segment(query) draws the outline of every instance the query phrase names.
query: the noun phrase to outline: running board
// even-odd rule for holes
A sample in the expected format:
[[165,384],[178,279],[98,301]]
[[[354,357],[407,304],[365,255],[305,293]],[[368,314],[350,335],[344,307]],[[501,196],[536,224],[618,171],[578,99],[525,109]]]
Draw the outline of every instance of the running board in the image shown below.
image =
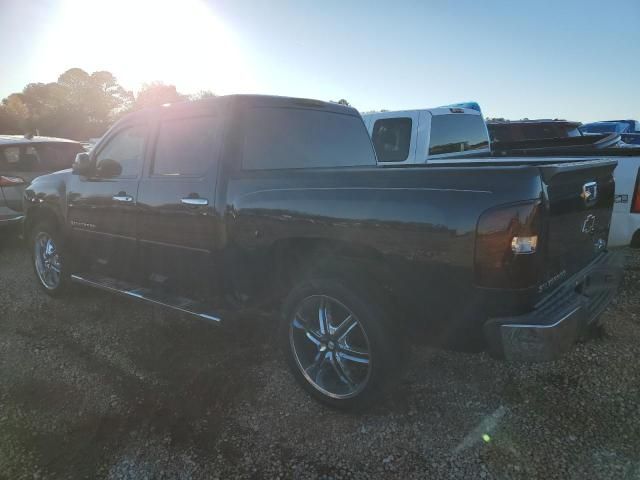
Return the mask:
[[84,275],[73,274],[70,279],[77,283],[101,289],[109,292],[144,301],[158,306],[167,308],[218,323],[221,323],[221,319],[209,311],[207,307],[200,302],[184,297],[167,295],[163,295],[148,288],[137,286],[127,282],[100,275],[90,274],[82,274]]

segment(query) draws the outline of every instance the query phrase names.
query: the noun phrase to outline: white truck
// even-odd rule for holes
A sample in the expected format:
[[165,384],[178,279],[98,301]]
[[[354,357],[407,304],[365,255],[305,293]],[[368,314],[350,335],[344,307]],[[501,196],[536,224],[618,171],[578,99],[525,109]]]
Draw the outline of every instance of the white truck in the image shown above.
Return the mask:
[[594,157],[619,161],[614,173],[616,185],[616,196],[608,243],[610,247],[627,246],[640,247],[640,148],[615,148],[616,138],[604,135],[600,138],[578,137],[540,145],[532,141],[529,145],[519,144],[516,148],[492,147],[486,124],[480,111],[474,109],[450,106],[426,109],[369,113],[361,115],[374,144],[379,165],[413,165],[436,166],[456,164],[461,165],[494,164],[522,164],[525,157],[529,163],[555,163],[590,160]]

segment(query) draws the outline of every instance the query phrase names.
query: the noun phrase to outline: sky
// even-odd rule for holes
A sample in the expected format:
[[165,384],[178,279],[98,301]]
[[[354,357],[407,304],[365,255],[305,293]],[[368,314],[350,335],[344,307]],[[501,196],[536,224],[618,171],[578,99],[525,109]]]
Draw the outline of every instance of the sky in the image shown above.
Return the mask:
[[218,94],[259,93],[336,100],[344,98],[361,111],[427,108],[460,101],[478,101],[486,116],[512,118],[562,118],[581,121],[640,117],[640,0],[597,1],[437,0],[383,2],[335,0],[174,0],[0,0],[0,98],[21,90],[27,83],[55,81],[59,74],[72,67],[111,71],[127,89],[138,90],[144,82],[159,81],[175,85],[184,94],[208,89]]

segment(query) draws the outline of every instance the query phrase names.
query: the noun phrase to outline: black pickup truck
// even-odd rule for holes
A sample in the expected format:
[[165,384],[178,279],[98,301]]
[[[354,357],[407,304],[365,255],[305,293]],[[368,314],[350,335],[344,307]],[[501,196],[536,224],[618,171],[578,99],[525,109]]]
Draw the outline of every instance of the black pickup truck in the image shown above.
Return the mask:
[[350,408],[369,403],[398,374],[407,339],[423,338],[440,345],[480,344],[500,358],[543,361],[559,356],[592,324],[614,295],[621,267],[605,246],[614,198],[613,161],[592,161],[567,164],[419,168],[407,167],[378,168],[369,135],[357,110],[313,100],[259,96],[230,96],[151,109],[132,114],[115,124],[90,154],[79,154],[72,169],[39,177],[25,190],[25,230],[39,284],[51,295],[60,295],[74,282],[100,288],[216,322],[233,322],[233,312],[246,308],[280,308],[280,338],[294,375],[311,394],[332,406]]

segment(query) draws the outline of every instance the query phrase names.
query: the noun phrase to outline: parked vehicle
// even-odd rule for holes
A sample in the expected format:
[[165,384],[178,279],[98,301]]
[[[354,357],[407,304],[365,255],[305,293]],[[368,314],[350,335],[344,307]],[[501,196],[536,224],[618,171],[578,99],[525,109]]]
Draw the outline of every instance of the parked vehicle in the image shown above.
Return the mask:
[[406,339],[422,336],[441,345],[480,343],[497,356],[513,360],[547,360],[561,355],[595,320],[613,297],[621,267],[605,246],[614,198],[613,161],[490,167],[378,168],[372,144],[356,109],[312,100],[256,96],[228,96],[140,111],[121,119],[89,153],[79,154],[72,169],[37,178],[25,191],[25,236],[29,241],[38,284],[51,296],[61,296],[72,282],[92,286],[218,323],[233,321],[234,310],[280,305],[279,338],[295,378],[316,398],[334,407],[353,408],[368,404],[398,376]]
[[487,124],[491,142],[515,142],[535,140],[554,139],[577,137],[582,135],[579,129],[580,123],[563,120],[539,119],[541,120],[497,121],[488,121]]
[[625,147],[629,145],[634,146],[638,145],[639,147],[640,145],[640,133],[626,133],[620,135],[621,139],[622,142],[626,144]]
[[[47,137],[27,137],[7,135],[0,135],[0,229],[4,230],[17,225],[23,220],[22,203],[23,190],[37,175],[71,167],[77,153],[83,151],[80,144],[71,140]],[[0,234],[6,235],[6,232]]]
[[590,123],[580,126],[580,131],[586,135],[612,133],[619,134],[636,133],[640,133],[640,122],[633,120],[611,120],[607,121],[603,121]]
[[640,149],[628,145],[620,149],[620,134],[607,134],[551,139],[491,142],[481,114],[473,109],[441,108],[377,113],[362,115],[376,150],[378,164],[383,166],[400,165],[423,165],[430,166],[457,165],[490,166],[529,163],[534,164],[582,161],[597,158],[608,158],[619,161],[614,173],[616,184],[616,200],[608,243],[610,247],[628,246],[640,247],[640,189],[636,187],[640,181]]

